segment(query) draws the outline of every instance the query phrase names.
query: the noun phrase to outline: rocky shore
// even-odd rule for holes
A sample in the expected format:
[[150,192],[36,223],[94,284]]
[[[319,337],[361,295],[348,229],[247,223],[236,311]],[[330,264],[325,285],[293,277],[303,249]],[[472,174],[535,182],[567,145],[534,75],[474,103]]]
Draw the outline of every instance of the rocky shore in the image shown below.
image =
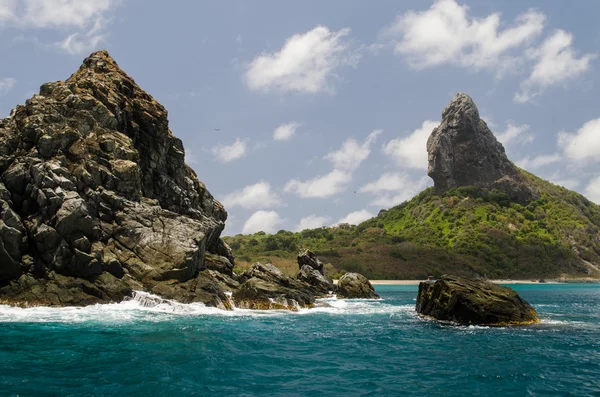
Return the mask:
[[185,163],[185,152],[181,141],[170,132],[166,109],[134,82],[104,50],[86,57],[78,71],[66,80],[43,84],[39,93],[14,109],[9,117],[0,120],[0,302],[20,306],[46,305],[57,306],[84,305],[122,301],[137,289],[185,303],[200,302],[227,310],[234,306],[265,309],[294,309],[312,306],[316,298],[330,293],[336,289],[315,255],[307,251],[299,256],[300,274],[294,279],[285,276],[274,266],[257,263],[241,275],[234,275],[234,256],[220,237],[227,218],[226,211]]

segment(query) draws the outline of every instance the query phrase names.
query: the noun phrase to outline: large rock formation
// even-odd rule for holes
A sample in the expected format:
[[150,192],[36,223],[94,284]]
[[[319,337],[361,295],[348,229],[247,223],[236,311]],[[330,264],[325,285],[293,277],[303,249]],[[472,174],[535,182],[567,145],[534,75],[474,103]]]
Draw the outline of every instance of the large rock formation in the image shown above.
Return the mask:
[[241,275],[239,279],[241,283],[240,287],[233,293],[233,297],[236,307],[248,309],[256,309],[260,310],[271,309],[297,310],[300,308],[312,307],[315,302],[315,295],[309,285],[298,280],[290,278],[284,275],[278,268],[271,264],[266,264],[256,263]]
[[337,297],[353,299],[359,298],[368,299],[378,299],[379,295],[375,293],[374,288],[368,279],[362,275],[357,273],[346,273],[338,280],[337,291]]
[[297,279],[308,284],[312,287],[314,293],[322,296],[330,294],[336,289],[332,279],[326,275],[323,263],[319,260],[316,254],[309,250],[304,250],[298,254],[297,261],[301,271],[297,274]]
[[461,324],[490,325],[531,324],[539,321],[536,311],[511,288],[485,281],[446,275],[434,282],[429,281],[420,283],[416,305],[416,311],[420,314],[442,320],[455,322]]
[[465,186],[478,186],[498,189],[506,193],[511,199],[523,202],[528,200],[535,196],[535,192],[528,185],[521,173],[507,157],[503,146],[497,140],[484,121],[480,118],[478,110],[472,99],[467,94],[459,93],[452,100],[443,111],[441,124],[434,130],[427,141],[428,161],[428,174],[434,181],[435,188],[441,193],[445,192],[454,187]]
[[[133,289],[142,289],[185,301],[202,301],[224,308],[222,287],[208,272],[231,276],[233,258],[230,251],[220,238],[227,215],[221,204],[215,200],[184,161],[183,144],[169,130],[166,110],[134,82],[104,50],[90,55],[69,79],[42,85],[40,92],[12,111],[10,116],[0,121],[0,299],[9,303],[52,304],[85,304],[119,300]],[[210,256],[211,270],[207,269],[207,252]]]

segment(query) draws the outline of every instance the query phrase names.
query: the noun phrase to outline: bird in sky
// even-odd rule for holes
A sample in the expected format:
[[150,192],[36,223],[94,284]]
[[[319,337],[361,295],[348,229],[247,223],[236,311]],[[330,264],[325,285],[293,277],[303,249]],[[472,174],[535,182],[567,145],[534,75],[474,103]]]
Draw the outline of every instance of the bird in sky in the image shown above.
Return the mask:
[[220,131],[220,129],[219,128],[215,128],[215,131]]

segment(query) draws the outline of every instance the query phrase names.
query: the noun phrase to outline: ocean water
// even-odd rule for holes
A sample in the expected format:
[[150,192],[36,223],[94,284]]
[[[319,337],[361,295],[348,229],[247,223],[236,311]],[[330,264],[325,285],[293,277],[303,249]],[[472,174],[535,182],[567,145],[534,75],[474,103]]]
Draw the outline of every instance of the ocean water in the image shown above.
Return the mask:
[[201,306],[161,302],[142,294],[135,301],[81,308],[44,308],[22,309],[0,306],[0,396],[600,396],[600,285],[563,285],[542,284],[512,286],[537,309],[542,319],[542,324],[513,328],[464,327],[424,320],[414,313],[417,286],[376,286],[383,299],[369,301],[327,300],[331,307],[302,311],[298,313],[246,311],[223,312]]

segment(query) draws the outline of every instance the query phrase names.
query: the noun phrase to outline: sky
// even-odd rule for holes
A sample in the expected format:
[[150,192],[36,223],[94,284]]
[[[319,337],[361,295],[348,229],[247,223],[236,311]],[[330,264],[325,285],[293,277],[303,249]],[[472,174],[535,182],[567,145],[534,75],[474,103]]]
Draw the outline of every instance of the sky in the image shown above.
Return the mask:
[[105,48],[135,81],[169,110],[170,130],[184,142],[187,162],[229,213],[225,234],[300,230],[344,223],[356,224],[410,198],[433,182],[427,176],[426,139],[440,121],[442,110],[458,91],[472,96],[483,118],[506,149],[509,158],[521,167],[600,203],[600,43],[600,1],[586,0],[570,3],[559,0],[525,1],[360,1],[348,0],[260,1],[56,0],[0,0],[0,117],[6,117],[15,106],[38,92],[41,83],[67,79],[91,52]]

